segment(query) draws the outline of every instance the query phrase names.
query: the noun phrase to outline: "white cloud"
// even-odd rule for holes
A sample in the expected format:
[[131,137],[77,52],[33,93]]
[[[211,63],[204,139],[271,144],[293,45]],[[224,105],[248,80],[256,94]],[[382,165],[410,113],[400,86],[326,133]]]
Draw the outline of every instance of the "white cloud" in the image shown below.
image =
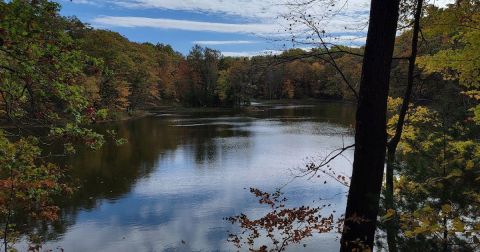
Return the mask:
[[[197,12],[224,15],[224,19],[230,18],[236,22],[227,22],[222,25],[219,23],[212,23],[206,24],[206,22],[197,22],[193,24],[193,28],[188,30],[198,30],[198,26],[206,27],[216,27],[202,30],[225,32],[236,32],[262,34],[272,34],[280,31],[284,32],[285,27],[289,27],[290,22],[285,20],[280,16],[287,15],[293,11],[301,11],[303,7],[299,8],[288,6],[284,4],[293,0],[179,0],[102,0],[87,0],[92,1],[104,2],[102,4],[110,4],[130,9],[155,9]],[[332,32],[342,30],[347,26],[365,22],[368,18],[368,12],[369,0],[350,0],[344,5],[342,1],[348,0],[339,0],[340,5],[332,7],[329,0],[318,0],[307,6],[303,11],[313,17],[317,17],[323,21],[319,24],[324,29]],[[115,17],[121,23],[117,24],[113,23],[113,17],[108,17],[110,20],[101,17],[92,22],[100,21],[104,24],[113,25],[125,25],[132,24],[130,27],[138,27],[142,23],[149,27],[180,29],[184,29],[188,23],[182,22],[188,20],[178,20],[185,25],[168,25],[165,19],[159,19],[153,24],[152,20],[145,19],[140,20],[141,17],[135,20],[130,17],[123,18]],[[309,0],[295,0],[295,2],[305,2]],[[239,20],[243,24],[238,24]],[[135,26],[131,23],[135,21]],[[160,26],[159,22],[164,22]]]
[[63,2],[70,2],[78,4],[86,4],[90,5],[101,6],[99,2],[95,0],[60,0]]
[[[226,14],[239,16],[249,18],[271,18],[288,9],[285,3],[292,3],[313,2],[310,0],[227,0],[117,0],[113,1],[108,1],[117,5],[129,8],[150,8],[176,10],[194,11]],[[318,10],[326,11],[325,6],[330,6],[334,1],[343,10],[347,12],[351,11],[368,10],[370,4],[370,0],[340,0],[336,1],[324,0],[315,0],[308,8],[318,8]],[[449,3],[453,3],[455,0],[434,0],[430,3],[440,6],[444,6]]]
[[195,41],[191,42],[194,44],[203,45],[227,45],[244,44],[251,44],[258,43],[257,41],[243,40],[213,40],[211,41]]
[[431,4],[433,4],[437,6],[444,7],[448,4],[454,4],[455,2],[455,0],[434,0],[429,2]]
[[247,51],[235,52],[231,52],[227,51],[221,52],[223,56],[232,57],[248,57],[259,56],[274,55],[278,55],[282,53],[284,51],[278,50],[263,50],[261,51]]
[[278,31],[278,27],[273,24],[259,24],[255,23],[237,24],[206,22],[184,20],[155,18],[133,17],[103,16],[102,17],[98,17],[93,20],[93,25],[98,25],[115,27],[148,27],[152,28],[175,29],[193,31],[207,31],[227,33],[239,33],[262,34],[276,33]]
[[117,5],[129,8],[151,8],[175,10],[194,11],[225,14],[238,16],[246,18],[270,18],[276,15],[274,12],[278,9],[281,8],[280,1],[270,0],[240,0],[236,1],[230,0],[118,0],[113,2]]
[[333,37],[330,40],[331,43],[338,44],[353,45],[360,44],[364,44],[366,41],[366,36],[359,36],[345,35],[341,35],[343,36]]

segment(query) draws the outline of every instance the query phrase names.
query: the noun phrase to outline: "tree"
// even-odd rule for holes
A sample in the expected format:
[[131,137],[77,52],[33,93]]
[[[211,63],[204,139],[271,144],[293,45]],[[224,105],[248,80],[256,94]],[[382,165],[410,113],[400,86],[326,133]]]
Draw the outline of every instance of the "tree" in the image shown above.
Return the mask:
[[386,121],[387,101],[389,86],[390,69],[392,60],[399,10],[399,0],[393,0],[389,1],[371,0],[370,20],[364,56],[360,86],[358,105],[356,117],[355,146],[353,169],[345,216],[344,228],[341,240],[341,251],[350,251],[358,249],[373,248],[374,238],[379,207],[379,201],[383,178],[387,136],[386,131]]
[[282,88],[282,92],[285,98],[291,99],[295,97],[295,87],[291,80],[289,79],[287,79],[283,84]]
[[248,62],[238,61],[233,63],[229,70],[227,79],[229,84],[230,90],[229,95],[229,99],[232,103],[233,106],[245,105],[250,103],[250,98],[252,95],[252,83],[251,68]]
[[[407,113],[409,108],[413,90],[414,80],[414,73],[418,49],[418,38],[420,31],[420,21],[422,14],[423,4],[423,0],[417,0],[414,16],[414,24],[412,32],[411,54],[408,60],[407,86],[403,98],[403,102],[398,117],[396,128],[392,138],[388,142],[386,176],[385,206],[387,212],[393,210],[394,210],[394,185],[393,178],[397,147],[400,141]],[[395,216],[387,221],[387,239],[389,250],[391,252],[397,251],[396,240],[397,232],[396,225],[396,216]]]
[[[104,143],[104,137],[86,126],[98,117],[103,118],[106,110],[96,110],[86,97],[95,97],[95,87],[87,92],[85,82],[87,69],[96,67],[97,61],[80,51],[78,45],[68,33],[69,21],[59,16],[59,4],[45,0],[27,1],[16,0],[6,2],[0,1],[1,28],[0,61],[0,121],[12,127],[0,129],[0,208],[0,220],[5,251],[7,251],[11,241],[15,241],[19,228],[13,220],[18,219],[25,221],[28,217],[38,221],[55,219],[57,210],[52,201],[52,196],[64,193],[66,188],[63,183],[64,170],[46,161],[48,154],[41,151],[44,144],[58,144],[65,148],[57,155],[66,155],[75,152],[74,144],[83,143],[94,149],[99,148]],[[31,130],[31,126],[41,127],[46,130],[43,135]],[[32,238],[35,233],[28,233]]]
[[[477,55],[480,50],[480,4],[476,1],[457,1],[457,3],[444,10],[432,7],[428,10],[430,11],[429,18],[424,22],[429,22],[434,24],[438,23],[440,25],[433,25],[426,29],[426,36],[433,36],[448,41],[447,45],[441,50],[435,52],[430,55],[426,55],[419,58],[419,65],[428,73],[439,73],[447,80],[458,80],[461,85],[467,89],[464,94],[478,101],[480,100],[480,80],[479,76],[480,68],[480,57]],[[480,124],[480,104],[472,109],[475,118]]]
[[159,44],[155,46],[157,52],[155,58],[157,62],[158,67],[157,68],[159,79],[159,90],[161,98],[168,100],[173,100],[178,99],[178,95],[176,92],[175,82],[178,72],[180,62],[183,60],[183,56],[177,52],[176,53],[170,45]]
[[[479,6],[470,1],[459,1],[443,10],[433,6],[426,7],[427,15],[422,21],[422,33],[429,46],[419,58],[419,65],[423,71],[422,78],[435,80],[434,84],[435,91],[428,94],[429,102],[422,106],[403,101],[403,107],[407,106],[413,112],[405,118],[404,134],[396,135],[402,140],[398,144],[402,170],[397,171],[400,179],[391,181],[396,188],[394,197],[397,203],[396,211],[398,216],[400,233],[398,243],[399,249],[448,251],[456,249],[468,251],[475,250],[479,245],[478,219],[472,216],[478,216],[478,194],[474,188],[478,187],[475,172],[478,160],[478,140],[473,137],[479,130],[474,116],[478,101],[474,94],[478,92],[478,76],[472,75],[479,52],[475,49],[477,41],[466,39],[478,30],[477,15]],[[395,126],[400,122],[402,114],[391,118],[389,124],[393,133]],[[435,78],[440,73],[445,79]]]
[[[477,203],[480,198],[477,189],[480,181],[477,170],[480,155],[478,141],[470,137],[479,130],[474,122],[463,120],[469,113],[468,109],[457,109],[462,107],[462,100],[442,90],[442,95],[449,97],[428,107],[411,105],[410,114],[407,118],[401,143],[397,154],[402,161],[402,169],[398,171],[398,178],[395,182],[396,211],[398,216],[399,228],[399,234],[397,244],[400,250],[445,251],[459,250],[464,251],[475,251],[475,247],[479,247],[479,221],[477,217],[480,210]],[[393,132],[397,118],[392,116],[389,123]],[[401,98],[400,101],[391,103],[401,104]]]

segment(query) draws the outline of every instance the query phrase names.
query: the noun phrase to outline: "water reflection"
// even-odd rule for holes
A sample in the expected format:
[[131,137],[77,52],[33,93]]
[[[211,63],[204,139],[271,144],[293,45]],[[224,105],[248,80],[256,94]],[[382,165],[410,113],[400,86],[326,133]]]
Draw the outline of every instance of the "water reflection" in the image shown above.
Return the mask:
[[[203,113],[156,116],[107,126],[114,128],[130,142],[120,147],[108,146],[96,152],[82,151],[68,162],[72,167],[74,176],[82,186],[72,199],[62,202],[62,219],[51,229],[44,229],[51,239],[44,248],[64,247],[67,251],[229,251],[234,249],[226,242],[226,231],[233,228],[221,218],[243,212],[257,214],[261,212],[256,201],[244,188],[257,187],[269,191],[291,179],[289,169],[304,165],[307,157],[315,157],[352,141],[349,127],[353,122],[353,106],[345,104],[324,103],[315,105],[299,106],[269,106],[253,112]],[[324,184],[317,180],[297,180],[287,187],[286,191],[292,205],[309,203],[320,198],[331,197],[347,190],[335,183]],[[338,242],[329,234],[323,238],[310,241],[312,245],[301,250],[318,249],[336,250]],[[337,160],[333,165],[348,174],[350,164],[345,160]],[[335,209],[344,210],[344,197],[338,196],[331,199]]]

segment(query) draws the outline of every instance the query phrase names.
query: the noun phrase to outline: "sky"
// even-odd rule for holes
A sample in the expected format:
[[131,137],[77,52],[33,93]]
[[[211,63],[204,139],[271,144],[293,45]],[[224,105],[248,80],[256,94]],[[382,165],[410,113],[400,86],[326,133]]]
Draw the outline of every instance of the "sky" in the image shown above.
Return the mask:
[[[355,46],[360,46],[364,44],[369,11],[369,0],[317,0],[306,6],[291,5],[294,3],[306,2],[309,0],[57,0],[62,6],[61,13],[66,16],[74,16],[95,28],[106,29],[118,32],[132,41],[170,44],[176,50],[184,54],[188,54],[189,50],[196,44],[219,50],[224,56],[249,56],[265,54],[275,54],[282,50],[294,47],[306,49],[318,46],[319,36],[326,42]],[[306,15],[300,19],[315,23],[318,33],[300,22],[295,22],[290,18],[298,18],[302,15]],[[444,5],[454,0],[437,0],[436,5]]]

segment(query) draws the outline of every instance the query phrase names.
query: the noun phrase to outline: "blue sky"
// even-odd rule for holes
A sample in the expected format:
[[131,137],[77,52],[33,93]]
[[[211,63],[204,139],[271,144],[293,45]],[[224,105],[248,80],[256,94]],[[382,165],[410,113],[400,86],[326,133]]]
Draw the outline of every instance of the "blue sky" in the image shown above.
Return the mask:
[[[315,18],[316,27],[325,33],[324,39],[332,42],[354,46],[358,46],[364,43],[369,6],[369,0],[359,0],[337,1],[337,6],[332,6],[328,0],[317,0],[316,4],[305,7],[292,6],[284,4],[294,0],[59,0],[58,1],[62,6],[61,14],[68,16],[76,16],[81,20],[97,28],[107,29],[118,32],[133,41],[171,44],[176,51],[186,54],[194,44],[198,44],[220,50],[224,55],[239,56],[247,56],[270,53],[276,53],[286,48],[297,47],[308,49],[317,45],[319,38],[315,36],[307,42],[305,39],[311,34],[311,29],[303,25],[286,20],[285,15],[298,17],[302,12]],[[291,41],[292,34],[297,34],[298,42],[293,45]],[[299,2],[307,0],[295,0]]]

